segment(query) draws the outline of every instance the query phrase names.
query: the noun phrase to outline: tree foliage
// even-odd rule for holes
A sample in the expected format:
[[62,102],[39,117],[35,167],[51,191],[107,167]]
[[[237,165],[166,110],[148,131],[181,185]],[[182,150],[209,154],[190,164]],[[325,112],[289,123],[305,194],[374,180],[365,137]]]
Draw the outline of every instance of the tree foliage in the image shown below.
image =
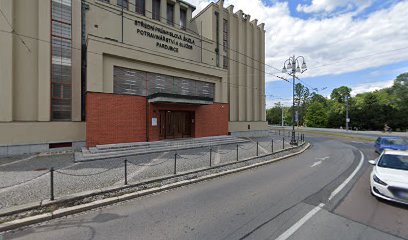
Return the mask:
[[[299,114],[299,125],[314,127],[345,128],[346,104],[349,106],[350,127],[354,129],[367,130],[382,130],[385,124],[389,125],[395,130],[404,131],[408,129],[408,73],[404,73],[397,76],[392,87],[365,93],[358,94],[352,98],[352,89],[346,86],[333,89],[329,99],[315,92],[311,92],[308,88],[299,83],[295,87],[295,109]],[[282,116],[282,109],[284,109],[284,116],[286,124],[291,125],[292,119],[292,107],[284,108],[279,104],[272,108],[267,110],[267,118],[269,123],[274,124],[280,124]]]

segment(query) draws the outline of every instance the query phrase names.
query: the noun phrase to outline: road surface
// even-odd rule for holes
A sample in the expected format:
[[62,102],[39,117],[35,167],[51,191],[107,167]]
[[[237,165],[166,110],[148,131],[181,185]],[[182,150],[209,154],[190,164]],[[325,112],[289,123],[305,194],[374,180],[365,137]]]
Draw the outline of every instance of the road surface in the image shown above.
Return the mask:
[[345,142],[340,140],[312,136],[308,138],[313,144],[312,148],[301,155],[262,167],[164,192],[71,216],[53,220],[4,234],[3,239],[182,239],[365,239],[408,239],[408,211],[406,207],[378,201],[369,194],[368,175],[371,167],[366,161],[376,157],[371,144]]

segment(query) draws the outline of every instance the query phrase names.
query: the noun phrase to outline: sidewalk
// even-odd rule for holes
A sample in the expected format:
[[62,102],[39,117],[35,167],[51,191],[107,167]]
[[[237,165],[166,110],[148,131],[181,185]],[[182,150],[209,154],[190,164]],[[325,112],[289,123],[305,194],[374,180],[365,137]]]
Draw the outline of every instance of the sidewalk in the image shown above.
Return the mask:
[[[128,184],[137,183],[150,179],[174,174],[174,164],[175,152],[164,152],[150,154],[86,162],[74,163],[73,154],[66,154],[49,156],[33,155],[26,155],[18,157],[0,159],[0,209],[4,209],[18,205],[50,199],[50,168],[54,167],[54,189],[55,199],[71,194],[114,186],[123,186],[125,170],[124,160],[127,159],[127,168]],[[211,152],[207,147],[195,149],[182,150],[177,152],[176,161],[176,172],[185,172],[209,166],[211,153],[211,166],[237,161],[237,144],[212,147]],[[263,155],[272,151],[272,139],[274,144],[273,149],[276,151],[290,147],[287,135],[283,144],[283,136],[274,135],[266,138],[252,138],[250,142],[238,145],[239,159],[255,156],[257,151],[256,146],[259,141],[258,154]]]

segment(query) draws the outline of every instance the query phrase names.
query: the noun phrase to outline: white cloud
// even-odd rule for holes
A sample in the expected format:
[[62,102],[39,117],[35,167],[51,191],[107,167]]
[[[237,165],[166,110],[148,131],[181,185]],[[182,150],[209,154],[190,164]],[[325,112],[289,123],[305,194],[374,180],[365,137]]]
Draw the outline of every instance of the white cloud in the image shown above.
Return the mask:
[[[225,0],[225,7],[232,3],[235,7],[234,11],[241,9],[246,13],[266,24],[266,72],[284,76],[276,69],[281,69],[284,61],[293,54],[305,56],[309,69],[302,77],[311,77],[346,73],[408,60],[408,30],[407,26],[408,18],[408,0],[398,2],[388,9],[382,9],[368,15],[362,19],[354,18],[352,14],[347,13],[328,18],[320,18],[302,19],[291,16],[287,2],[276,2],[269,6],[265,6],[261,0],[252,0],[250,5],[247,0]],[[372,0],[359,0],[355,1],[347,0],[314,1],[309,5],[310,9],[302,11],[318,11],[318,9],[327,9],[323,11],[331,11],[339,6],[344,6],[343,2],[353,2],[358,10],[364,8]],[[196,14],[208,4],[211,0],[189,0],[197,6]],[[266,80],[270,81],[279,80],[267,73]]]
[[290,99],[273,99],[267,98],[266,101],[266,109],[268,109],[274,107],[276,103],[281,103],[283,106],[288,107],[292,106],[292,100]]
[[352,95],[354,96],[358,94],[367,92],[371,92],[385,88],[391,87],[393,84],[394,80],[389,80],[385,81],[380,81],[365,83],[360,84],[353,86],[351,86],[352,90]]
[[345,12],[353,11],[355,15],[356,14],[362,11],[373,4],[373,0],[312,0],[312,3],[310,5],[306,5],[298,4],[297,7],[297,11],[301,12],[310,13],[321,13],[324,15],[329,15],[336,12],[338,14],[337,10],[341,9],[340,11],[344,13]]

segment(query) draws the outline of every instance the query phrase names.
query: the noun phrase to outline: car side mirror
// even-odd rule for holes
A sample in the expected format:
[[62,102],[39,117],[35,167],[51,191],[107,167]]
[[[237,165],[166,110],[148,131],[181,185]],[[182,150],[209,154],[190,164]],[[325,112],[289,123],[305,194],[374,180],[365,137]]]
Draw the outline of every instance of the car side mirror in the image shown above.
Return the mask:
[[375,165],[376,164],[376,160],[369,160],[368,163],[372,164],[370,165]]

